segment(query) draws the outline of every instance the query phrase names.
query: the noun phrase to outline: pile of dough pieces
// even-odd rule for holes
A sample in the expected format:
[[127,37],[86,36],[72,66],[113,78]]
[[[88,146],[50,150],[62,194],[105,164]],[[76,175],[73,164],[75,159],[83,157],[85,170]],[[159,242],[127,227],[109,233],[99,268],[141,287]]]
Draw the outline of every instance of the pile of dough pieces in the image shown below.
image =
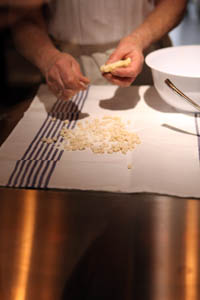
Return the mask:
[[60,133],[61,141],[60,138],[56,144],[56,147],[61,150],[72,151],[80,151],[90,149],[93,153],[98,154],[105,154],[103,153],[111,154],[116,152],[120,152],[125,154],[129,151],[131,151],[135,148],[137,144],[140,144],[140,140],[137,134],[128,129],[130,122],[128,120],[126,125],[118,116],[103,116],[105,117],[86,120],[78,121],[76,126],[73,130],[68,128],[68,120],[65,121],[65,126],[61,129]]

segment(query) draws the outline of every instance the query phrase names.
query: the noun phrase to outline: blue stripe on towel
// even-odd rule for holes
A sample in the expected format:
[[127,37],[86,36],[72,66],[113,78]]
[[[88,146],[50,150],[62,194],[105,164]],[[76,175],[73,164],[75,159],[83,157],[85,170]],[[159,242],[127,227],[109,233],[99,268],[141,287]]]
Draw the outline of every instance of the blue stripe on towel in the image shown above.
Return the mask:
[[[26,150],[21,159],[17,161],[13,171],[8,181],[7,186],[12,187],[46,188],[52,175],[57,163],[61,158],[64,150],[59,150],[52,144],[41,143],[41,139],[44,137],[53,137],[58,136],[60,131],[64,124],[64,120],[68,119],[69,121],[68,128],[74,128],[78,119],[80,113],[84,105],[86,99],[88,95],[88,90],[81,92],[71,99],[71,101],[66,102],[59,100],[57,100],[32,141]],[[51,119],[53,117],[61,118],[52,123]],[[59,139],[62,141],[62,138]]]
[[[33,185],[33,181],[35,183],[39,174],[40,169],[40,165],[38,162],[38,160],[35,160],[33,166],[32,164],[32,168],[29,171],[28,179],[27,180],[25,184],[26,187],[36,187]],[[47,154],[53,150],[54,152],[56,151],[57,153],[58,149],[55,148],[53,144],[48,144],[44,143],[42,144],[46,147],[45,148],[42,154],[42,157],[40,157],[40,160],[48,161],[46,155]],[[42,172],[42,177],[45,176],[46,173],[50,164],[48,162],[45,167],[45,172]],[[75,101],[78,99],[78,103],[74,102],[78,105],[79,103],[82,99],[82,94],[79,100],[79,98],[74,99],[76,100]],[[72,108],[73,108],[73,106],[69,107]],[[41,182],[42,182],[42,180],[38,181]],[[62,124],[63,126],[63,122],[62,120]],[[58,132],[59,134],[59,131]],[[38,175],[35,175],[36,174]]]
[[[37,179],[34,175],[35,174],[39,175],[40,167],[36,161],[30,171],[29,179],[27,183],[26,182],[26,186],[31,187],[35,187],[33,184],[33,182],[35,183]],[[43,151],[43,154],[42,159],[46,161],[47,161],[46,153],[47,154],[52,152],[52,150],[57,153],[58,151],[59,150],[55,148],[54,145],[50,144],[45,144],[45,151]],[[42,172],[41,179],[39,182],[43,182],[43,178],[48,170],[49,166],[51,166],[51,164],[46,164],[45,171],[46,172]],[[82,93],[81,93],[79,98],[76,98],[74,102],[77,106],[78,108],[78,106],[82,99]],[[77,107],[75,105],[73,109],[73,106],[71,106],[71,110],[72,108],[73,110]],[[31,178],[35,178],[32,181]],[[63,121],[62,124],[63,126]],[[78,100],[78,104],[77,102]],[[49,161],[51,161],[50,159]],[[56,160],[57,162],[57,159]]]
[[[46,127],[47,123],[49,120],[49,115],[48,115],[45,120],[43,124],[33,140],[32,141],[27,149],[24,154],[22,158],[22,160],[27,158],[26,157],[30,150],[33,146],[34,144],[42,133],[43,129]],[[60,104],[61,102],[61,100],[60,100],[56,101],[56,102],[52,108],[51,112],[54,112]]]
[[[46,180],[45,181],[44,188],[47,188],[48,186],[48,184],[55,168],[58,161],[60,161],[61,158],[64,151],[62,150],[61,150],[58,157],[57,161],[55,161],[52,165],[51,163],[50,169],[48,173],[47,172],[45,173],[46,177],[45,175]],[[84,92],[84,97],[80,103],[80,108],[79,110],[74,117],[74,123],[72,125],[72,129],[74,128],[78,119],[79,115],[80,111],[81,112],[85,102],[88,95],[88,89],[85,94]],[[44,181],[44,179],[41,179],[41,181]],[[70,126],[69,124],[68,128]],[[38,187],[40,187],[39,185]]]

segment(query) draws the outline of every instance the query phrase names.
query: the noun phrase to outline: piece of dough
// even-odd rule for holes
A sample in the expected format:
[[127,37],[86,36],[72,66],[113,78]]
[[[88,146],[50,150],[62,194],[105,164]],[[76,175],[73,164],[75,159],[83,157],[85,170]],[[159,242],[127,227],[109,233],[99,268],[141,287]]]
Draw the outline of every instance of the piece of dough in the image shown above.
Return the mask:
[[116,61],[116,62],[105,65],[105,64],[100,67],[101,72],[104,73],[112,72],[115,69],[121,67],[126,67],[131,63],[131,59],[130,58],[126,58],[128,59],[122,60]]

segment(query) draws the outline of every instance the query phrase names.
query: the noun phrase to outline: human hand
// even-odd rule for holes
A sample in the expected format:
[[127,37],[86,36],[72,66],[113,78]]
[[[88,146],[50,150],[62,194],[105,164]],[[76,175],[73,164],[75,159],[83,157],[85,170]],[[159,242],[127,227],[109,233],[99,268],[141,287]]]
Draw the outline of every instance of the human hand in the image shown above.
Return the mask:
[[82,74],[78,63],[71,55],[64,53],[59,52],[52,60],[50,64],[45,72],[45,78],[50,90],[60,99],[67,100],[74,96],[78,92],[86,89],[89,83],[89,79]]
[[124,87],[130,86],[131,84],[136,78],[141,71],[143,66],[144,60],[142,49],[139,44],[138,45],[132,36],[128,36],[124,38],[123,38],[106,63],[106,64],[113,63],[116,61],[130,57],[131,59],[131,63],[126,67],[117,68],[109,73],[104,73],[103,76],[109,81],[114,84]]

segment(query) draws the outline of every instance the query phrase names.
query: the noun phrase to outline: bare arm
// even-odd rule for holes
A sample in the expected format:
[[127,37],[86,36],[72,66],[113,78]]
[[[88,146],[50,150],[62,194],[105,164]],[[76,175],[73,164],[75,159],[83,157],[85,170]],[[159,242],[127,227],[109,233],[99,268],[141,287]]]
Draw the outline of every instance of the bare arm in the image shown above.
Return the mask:
[[147,17],[142,24],[135,29],[131,34],[127,36],[122,39],[117,47],[110,57],[107,63],[112,63],[118,60],[128,58],[126,57],[131,57],[131,64],[126,68],[119,68],[111,73],[103,75],[110,81],[115,84],[122,86],[129,86],[135,79],[142,70],[144,60],[143,51],[147,48],[153,43],[160,39],[180,22],[185,11],[187,0],[156,0],[155,8]]
[[59,53],[59,52],[54,46],[48,35],[46,25],[43,18],[40,5],[29,9],[28,7],[24,8],[27,11],[23,14],[26,16],[13,26],[13,34],[16,46],[20,53],[39,68],[44,75],[46,70],[46,69]]
[[178,24],[182,18],[186,8],[187,0],[156,0],[156,5],[154,10],[138,28],[132,32],[131,36],[139,43],[142,49],[145,49],[153,43],[161,38]]
[[40,69],[43,74],[50,89],[57,97],[67,100],[80,91],[86,89],[89,81],[81,72],[78,62],[70,55],[66,53],[61,53],[54,45],[49,37],[41,9],[41,5],[32,9],[28,9],[25,17],[16,24],[13,30],[15,43],[20,53]]

